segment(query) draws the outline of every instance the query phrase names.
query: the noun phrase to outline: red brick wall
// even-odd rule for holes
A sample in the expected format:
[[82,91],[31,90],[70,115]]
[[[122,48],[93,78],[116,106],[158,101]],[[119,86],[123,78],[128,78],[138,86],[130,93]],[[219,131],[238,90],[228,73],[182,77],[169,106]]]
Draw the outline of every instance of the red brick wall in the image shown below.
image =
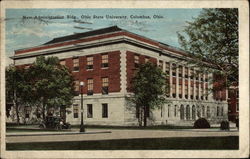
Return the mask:
[[[80,71],[78,72],[73,72],[73,73],[75,80],[83,81],[85,83],[85,87],[83,89],[83,93],[86,94],[87,92],[87,80],[88,78],[92,78],[94,83],[93,86],[94,84],[93,92],[96,93],[101,93],[102,81],[101,77],[108,77],[109,79],[109,92],[120,92],[121,89],[120,84],[120,53],[119,51],[115,51],[113,52],[107,52],[109,56],[109,67],[107,68],[101,68],[101,54],[97,54],[93,55],[93,62],[94,60],[93,66],[93,70],[87,70],[86,68],[87,60],[87,56],[80,57],[79,61],[79,65]],[[66,59],[66,66],[70,68],[72,71],[73,67],[73,62],[72,58],[70,59]]]
[[230,121],[234,121],[235,123],[235,121],[238,117],[239,116],[239,112],[237,110],[236,106],[237,102],[239,102],[237,98],[237,93],[238,89],[236,88],[231,88],[233,89],[229,89],[228,94],[228,105],[229,105],[228,109],[229,113],[228,112],[229,118]]
[[[90,56],[93,56],[93,70],[87,70],[86,67],[86,56],[83,56],[79,57],[79,71],[77,72],[73,72],[73,58],[70,58],[64,59],[66,63],[66,66],[71,70],[75,80],[84,81],[85,85],[83,89],[83,93],[86,94],[87,92],[87,80],[88,78],[92,78],[94,83],[93,92],[96,93],[101,93],[102,82],[101,78],[104,77],[108,77],[109,79],[109,92],[120,92],[121,89],[120,84],[120,53],[119,51],[116,51],[112,52],[102,52],[104,53],[108,53],[109,67],[107,68],[101,68],[101,54],[95,54]],[[17,67],[23,67],[27,65],[25,65],[21,65]]]
[[131,83],[135,73],[134,58],[134,54],[139,55],[139,63],[145,63],[145,58],[148,57],[149,57],[149,61],[156,64],[157,63],[157,59],[151,57],[138,54],[138,53],[127,51],[126,56],[126,62],[127,60],[126,64],[127,80],[127,90],[128,92],[132,92],[132,85]]
[[219,100],[226,100],[226,89],[225,85],[226,79],[220,75],[215,75],[214,73],[213,78],[213,98]]

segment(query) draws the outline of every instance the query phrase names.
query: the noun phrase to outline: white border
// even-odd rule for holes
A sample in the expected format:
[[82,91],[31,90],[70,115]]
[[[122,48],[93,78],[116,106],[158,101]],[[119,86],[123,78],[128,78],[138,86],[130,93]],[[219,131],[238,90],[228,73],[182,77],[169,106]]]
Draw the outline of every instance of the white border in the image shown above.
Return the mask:
[[30,1],[5,1],[1,2],[1,19],[4,17],[6,8],[80,8],[135,8],[217,8],[239,8],[239,27],[240,35],[239,33],[240,49],[239,56],[240,67],[239,71],[240,83],[239,87],[240,89],[240,98],[239,102],[240,106],[240,150],[225,151],[217,150],[188,150],[184,151],[180,150],[161,150],[153,151],[149,150],[145,151],[117,151],[119,150],[111,151],[5,151],[5,119],[3,115],[5,111],[4,107],[5,103],[5,89],[4,87],[5,83],[4,78],[5,60],[5,23],[1,23],[1,90],[1,157],[6,158],[59,158],[57,157],[64,158],[177,158],[192,158],[196,157],[203,158],[236,158],[240,157],[244,158],[249,156],[249,18],[249,7],[246,0],[224,1],[150,1],[127,1],[120,1],[59,1],[61,2],[53,1],[38,1],[34,2]]

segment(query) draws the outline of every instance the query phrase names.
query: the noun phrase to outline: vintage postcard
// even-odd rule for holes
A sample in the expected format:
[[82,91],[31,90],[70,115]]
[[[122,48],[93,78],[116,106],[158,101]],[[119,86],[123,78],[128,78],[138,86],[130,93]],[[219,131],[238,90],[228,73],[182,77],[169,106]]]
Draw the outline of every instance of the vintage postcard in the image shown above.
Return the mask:
[[249,157],[249,21],[249,7],[247,1],[102,1],[23,1],[1,1],[1,158],[8,158],[190,158],[196,157],[203,158],[241,158]]

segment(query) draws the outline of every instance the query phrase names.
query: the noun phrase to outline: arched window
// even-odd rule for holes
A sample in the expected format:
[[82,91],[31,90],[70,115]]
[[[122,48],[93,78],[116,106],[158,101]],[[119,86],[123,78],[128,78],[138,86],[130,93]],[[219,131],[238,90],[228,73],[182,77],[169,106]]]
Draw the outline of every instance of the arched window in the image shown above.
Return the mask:
[[210,108],[211,107],[207,106],[207,118],[210,118]]
[[177,115],[177,110],[178,106],[176,105],[175,104],[174,113],[175,118]]
[[220,114],[219,110],[220,112],[219,107],[219,106],[217,106],[217,116],[221,115]]
[[225,115],[224,114],[224,109],[222,105],[221,110],[221,116]]
[[186,120],[190,120],[190,106],[188,104],[186,107]]
[[180,110],[180,119],[183,120],[184,120],[184,105],[181,105]]
[[198,118],[202,117],[201,116],[201,111],[200,106],[197,106],[197,110],[196,108]]
[[196,109],[194,105],[192,107],[192,120],[196,120]]
[[205,108],[203,104],[202,107],[202,117],[205,117]]

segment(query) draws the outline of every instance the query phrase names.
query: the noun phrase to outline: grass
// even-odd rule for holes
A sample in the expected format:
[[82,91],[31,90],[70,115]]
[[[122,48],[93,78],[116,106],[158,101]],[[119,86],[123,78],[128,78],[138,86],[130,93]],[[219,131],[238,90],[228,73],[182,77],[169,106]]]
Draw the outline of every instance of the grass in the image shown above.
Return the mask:
[[63,142],[65,141],[59,142],[46,142],[24,143],[6,143],[6,150],[226,150],[239,149],[239,136],[229,136],[227,137],[200,137],[166,138],[155,138],[133,139],[107,140],[91,141],[71,141]]
[[[58,130],[54,129],[39,129],[25,128],[6,128],[6,132],[8,133],[12,133],[25,132],[58,132]],[[69,130],[59,130],[62,131],[71,131]]]

